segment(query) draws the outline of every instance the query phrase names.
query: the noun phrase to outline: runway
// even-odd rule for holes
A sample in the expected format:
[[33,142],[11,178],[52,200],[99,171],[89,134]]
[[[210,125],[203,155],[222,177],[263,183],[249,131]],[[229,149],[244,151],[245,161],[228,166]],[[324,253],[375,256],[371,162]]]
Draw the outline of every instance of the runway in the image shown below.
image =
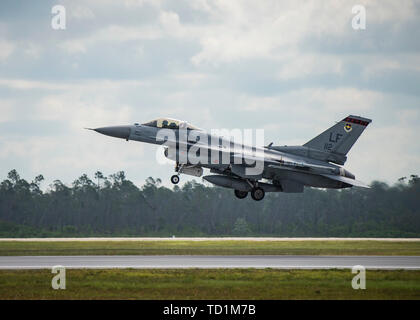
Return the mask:
[[397,242],[419,242],[420,238],[355,238],[321,237],[317,238],[311,237],[177,237],[174,236],[170,237],[104,237],[72,238],[0,238],[0,242],[86,242],[94,242],[113,241],[117,242],[122,241],[193,241],[197,242],[204,241],[364,241]]
[[85,269],[86,268],[98,269],[119,268],[135,268],[139,269],[152,268],[157,268],[161,269],[170,268],[265,268],[288,269],[347,269],[357,265],[361,265],[367,269],[395,269],[420,270],[420,256],[300,256],[291,256],[287,255],[281,256],[205,256],[197,255],[193,256],[171,255],[159,256],[131,255],[127,256],[119,255],[109,256],[0,256],[0,269],[48,269],[59,265],[69,268]]

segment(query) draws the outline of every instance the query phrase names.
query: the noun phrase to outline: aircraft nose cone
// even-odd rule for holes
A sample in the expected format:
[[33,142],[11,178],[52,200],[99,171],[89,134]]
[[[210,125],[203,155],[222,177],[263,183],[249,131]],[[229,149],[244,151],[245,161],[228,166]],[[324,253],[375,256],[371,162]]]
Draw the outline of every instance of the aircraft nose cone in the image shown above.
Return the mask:
[[94,131],[95,131],[102,134],[118,138],[128,139],[130,134],[130,127],[128,126],[111,126],[109,127],[103,127],[94,129]]

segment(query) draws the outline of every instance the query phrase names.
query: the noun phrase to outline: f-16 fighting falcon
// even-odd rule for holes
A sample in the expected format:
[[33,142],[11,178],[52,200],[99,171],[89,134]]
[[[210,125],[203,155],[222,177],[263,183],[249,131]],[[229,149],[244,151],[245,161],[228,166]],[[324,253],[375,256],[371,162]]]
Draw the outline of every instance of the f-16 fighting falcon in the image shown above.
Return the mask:
[[93,129],[89,129],[108,136],[124,139],[155,144],[164,146],[164,153],[167,158],[175,161],[175,174],[170,178],[173,184],[178,184],[180,173],[200,177],[203,173],[203,168],[209,169],[212,174],[203,177],[206,181],[219,186],[234,189],[235,196],[240,199],[245,199],[250,192],[252,198],[257,201],[263,200],[266,192],[302,193],[305,187],[329,188],[340,189],[354,186],[363,187],[369,187],[356,179],[354,175],[342,167],[347,159],[346,155],[364,130],[372,120],[358,116],[350,115],[301,146],[277,146],[272,143],[263,147],[256,147],[219,135],[208,133],[186,122],[168,118],[161,118],[142,124],[104,127]]

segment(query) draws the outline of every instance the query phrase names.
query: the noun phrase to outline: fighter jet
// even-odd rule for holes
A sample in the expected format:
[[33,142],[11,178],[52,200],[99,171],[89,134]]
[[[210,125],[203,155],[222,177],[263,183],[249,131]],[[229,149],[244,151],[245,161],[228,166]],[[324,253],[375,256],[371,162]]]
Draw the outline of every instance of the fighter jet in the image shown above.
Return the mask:
[[89,129],[108,136],[124,139],[160,145],[164,146],[165,157],[175,161],[175,174],[170,178],[173,184],[179,183],[181,174],[191,175],[199,177],[203,175],[203,169],[209,169],[211,174],[202,178],[215,185],[233,189],[236,197],[240,199],[246,198],[249,192],[253,200],[259,201],[263,199],[266,192],[300,193],[304,191],[304,187],[327,188],[339,189],[353,187],[370,187],[364,183],[355,179],[354,175],[342,167],[348,159],[346,155],[364,130],[372,120],[358,116],[350,115],[301,146],[277,146],[272,143],[266,146],[258,147],[253,146],[209,133],[184,121],[168,118],[161,118],[141,124],[104,127]]

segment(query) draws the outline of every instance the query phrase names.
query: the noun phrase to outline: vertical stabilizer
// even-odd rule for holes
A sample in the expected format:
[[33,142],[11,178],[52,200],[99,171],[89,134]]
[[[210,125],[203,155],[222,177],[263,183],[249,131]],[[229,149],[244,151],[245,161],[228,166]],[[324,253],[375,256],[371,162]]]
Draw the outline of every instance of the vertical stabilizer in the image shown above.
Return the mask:
[[345,156],[354,144],[364,130],[372,120],[358,116],[350,115],[344,119],[311,140],[303,145],[306,147]]

